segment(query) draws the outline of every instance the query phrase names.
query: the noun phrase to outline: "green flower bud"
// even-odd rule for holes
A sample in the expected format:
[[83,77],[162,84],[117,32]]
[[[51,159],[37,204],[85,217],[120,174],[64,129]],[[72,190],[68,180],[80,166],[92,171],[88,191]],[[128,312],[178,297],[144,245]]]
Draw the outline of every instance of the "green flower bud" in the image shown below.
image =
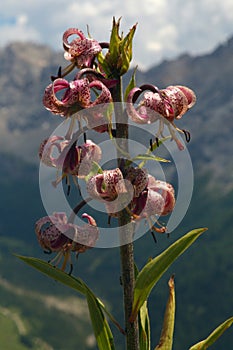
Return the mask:
[[123,33],[120,36],[119,32],[120,22],[120,18],[117,22],[113,17],[113,23],[110,40],[109,46],[109,50],[105,56],[101,53],[97,56],[100,64],[103,70],[104,70],[108,77],[114,78],[118,78],[123,75],[128,71],[132,57],[132,44],[133,38],[136,28],[136,24],[131,28],[128,34],[124,38]]

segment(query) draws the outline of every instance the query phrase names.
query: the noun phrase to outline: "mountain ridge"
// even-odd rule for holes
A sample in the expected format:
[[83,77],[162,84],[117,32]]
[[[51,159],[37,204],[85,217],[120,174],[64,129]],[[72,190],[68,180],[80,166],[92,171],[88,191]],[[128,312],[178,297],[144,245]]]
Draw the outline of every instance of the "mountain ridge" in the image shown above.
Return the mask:
[[[233,112],[233,81],[232,77],[233,67],[232,57],[233,53],[233,37],[207,55],[195,56],[184,54],[173,60],[166,60],[144,72],[138,71],[136,77],[137,84],[151,83],[163,88],[169,85],[181,84],[186,85],[193,89],[197,96],[197,103],[181,120],[177,121],[177,127],[187,129],[191,132],[192,138],[188,146],[194,166],[203,173],[212,172],[213,182],[218,183],[221,178],[228,188],[232,189],[233,177],[229,174],[233,171],[233,166],[229,161],[231,154],[231,134],[233,130],[233,120],[231,116]],[[58,67],[65,62],[62,52],[56,52],[46,45],[27,43],[19,43],[15,42],[0,50],[0,58],[1,62],[0,71],[0,142],[1,152],[13,153],[18,156],[37,163],[38,161],[37,155],[38,145],[45,138],[62,122],[62,118],[50,114],[42,105],[42,98],[45,87],[50,83],[50,75],[56,74]]]

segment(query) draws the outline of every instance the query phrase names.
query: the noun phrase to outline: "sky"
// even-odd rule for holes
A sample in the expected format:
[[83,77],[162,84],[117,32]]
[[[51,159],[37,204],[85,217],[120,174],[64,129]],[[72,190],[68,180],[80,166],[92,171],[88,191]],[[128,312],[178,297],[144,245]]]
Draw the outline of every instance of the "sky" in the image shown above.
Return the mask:
[[62,48],[62,36],[64,31],[71,27],[79,28],[86,34],[88,25],[91,36],[99,41],[109,41],[113,15],[117,19],[121,16],[121,30],[126,34],[134,24],[138,23],[134,41],[133,64],[138,64],[141,69],[147,69],[165,59],[172,59],[182,54],[201,55],[213,51],[218,45],[223,43],[233,35],[233,0],[117,0],[9,0],[1,2],[0,17],[0,48],[13,41],[31,41],[48,45],[57,50]]

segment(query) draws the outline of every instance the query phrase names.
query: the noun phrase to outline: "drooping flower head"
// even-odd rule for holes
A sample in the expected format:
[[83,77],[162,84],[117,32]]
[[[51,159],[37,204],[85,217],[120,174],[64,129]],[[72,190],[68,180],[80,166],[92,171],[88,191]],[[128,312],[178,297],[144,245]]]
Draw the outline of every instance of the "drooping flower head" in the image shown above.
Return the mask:
[[[70,82],[62,78],[57,78],[50,84],[48,86],[45,90],[43,99],[43,103],[46,109],[50,111],[54,114],[63,116],[68,117],[80,110],[89,106],[90,104],[90,92],[89,83],[86,78],[82,79],[74,80]],[[56,94],[61,91],[65,91],[61,99],[58,98]]]
[[174,189],[172,185],[164,181],[156,180],[153,176],[149,175],[148,180],[147,186],[141,193],[138,197],[135,197],[131,204],[131,209],[132,215],[136,220],[147,219],[149,223],[151,229],[157,230],[151,223],[150,217],[155,217],[155,221],[158,222],[156,217],[165,216],[169,214],[173,211],[175,204],[175,194]]
[[102,174],[98,174],[93,176],[88,180],[87,185],[87,190],[91,197],[96,199],[98,200],[111,201],[115,200],[120,193],[122,193],[126,192],[125,183],[124,185],[123,176],[121,170],[117,168],[113,170],[104,170]]
[[95,221],[91,216],[85,213],[81,216],[88,219],[88,223],[82,226],[78,226],[69,222],[65,213],[55,213],[52,215],[43,217],[36,222],[35,226],[35,230],[38,241],[41,246],[45,251],[52,252],[58,252],[58,254],[53,261],[57,260],[57,265],[63,257],[64,261],[62,267],[63,271],[66,267],[67,261],[69,260],[71,264],[70,252],[80,253],[84,252],[88,249],[94,247],[99,235],[99,231],[96,225]]
[[39,152],[39,156],[43,164],[44,164],[50,167],[54,167],[62,171],[62,177],[53,183],[56,185],[63,178],[69,175],[78,176],[76,177],[82,178],[86,176],[90,171],[94,162],[98,163],[101,158],[102,152],[100,147],[90,140],[86,140],[84,144],[77,146],[75,141],[71,140],[67,140],[62,137],[53,135],[49,138],[43,141],[40,146]]
[[[89,128],[92,128],[99,132],[103,132],[108,131],[108,123],[110,123],[111,115],[106,115],[106,109],[112,101],[112,97],[110,92],[106,85],[101,81],[96,79],[90,82],[86,77],[79,79],[80,72],[73,81],[69,82],[62,78],[55,79],[45,90],[43,99],[43,103],[46,109],[50,111],[54,114],[69,117],[80,111],[85,109],[85,113],[81,113],[82,117],[84,117]],[[57,94],[63,91],[63,96],[59,99]],[[95,97],[94,99],[92,92],[95,92]],[[77,114],[77,118],[79,118],[79,114]]]
[[[143,124],[150,124],[159,121],[159,128],[156,137],[163,136],[164,122],[168,127],[172,137],[176,142],[179,149],[183,149],[183,146],[176,136],[175,133],[175,129],[184,133],[187,139],[191,136],[186,132],[177,128],[174,123],[174,119],[179,119],[196,103],[196,97],[193,91],[187,87],[183,86],[169,86],[165,89],[160,90],[156,87],[152,85],[143,85],[141,88],[135,87],[130,92],[127,99],[127,112],[130,119],[136,123]],[[141,94],[143,94],[143,97],[136,108],[133,106]]]
[[91,197],[100,201],[105,201],[106,210],[109,216],[117,217],[120,210],[125,209],[131,206],[130,204],[135,198],[139,197],[141,193],[146,187],[148,182],[148,178],[147,171],[144,169],[130,167],[125,170],[125,178],[119,168],[111,170],[105,170],[102,174],[98,174],[90,178],[87,184],[87,191]]
[[[81,69],[85,67],[91,67],[94,58],[102,49],[99,43],[95,40],[90,38],[86,38],[82,31],[76,28],[70,28],[64,32],[63,37],[63,46],[65,50],[65,54],[64,55],[65,59],[74,62],[77,67]],[[69,37],[73,36],[76,35],[76,38],[75,38],[69,42]]]

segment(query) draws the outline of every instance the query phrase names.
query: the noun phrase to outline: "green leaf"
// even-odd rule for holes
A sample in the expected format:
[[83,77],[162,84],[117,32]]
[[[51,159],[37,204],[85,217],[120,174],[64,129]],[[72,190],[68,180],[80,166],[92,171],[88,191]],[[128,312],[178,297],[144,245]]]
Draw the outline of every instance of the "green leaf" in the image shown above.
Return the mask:
[[104,315],[98,300],[90,290],[87,290],[87,292],[86,296],[90,315],[93,328],[94,332],[97,342],[99,350],[113,350],[115,349],[114,345],[113,336],[107,321]]
[[132,59],[132,43],[134,35],[136,30],[137,24],[131,28],[129,32],[126,36],[121,42],[120,44],[121,60],[122,61],[120,69],[120,75],[121,75],[125,74],[128,70]]
[[113,63],[117,62],[120,53],[119,51],[119,47],[121,40],[119,33],[120,22],[121,18],[116,21],[114,16],[113,20],[112,29],[110,39],[109,48],[109,52],[111,60],[111,63]]
[[233,317],[230,318],[221,324],[204,340],[192,346],[189,350],[205,350],[215,342],[232,324],[233,322]]
[[89,171],[88,175],[86,175],[84,179],[85,179],[86,182],[93,176],[97,174],[103,173],[103,170],[97,162],[93,161],[92,162],[92,166],[90,172]]
[[137,67],[134,70],[129,83],[125,90],[124,97],[124,101],[127,101],[127,98],[129,93],[136,85],[136,81],[135,79]]
[[48,276],[54,279],[71,288],[76,290],[82,294],[86,295],[86,287],[84,282],[80,279],[69,275],[63,271],[40,259],[32,257],[28,257],[16,255],[16,257],[17,257],[29,265],[33,267]]
[[122,327],[120,325],[113,316],[106,308],[102,301],[101,300],[97,298],[97,301],[105,313],[118,329],[124,336],[126,334]]
[[113,21],[111,33],[109,45],[109,49],[105,56],[101,53],[97,55],[98,60],[101,65],[101,69],[104,70],[108,77],[115,78],[117,79],[128,71],[131,59],[132,59],[132,43],[134,35],[136,29],[136,25],[133,26],[125,37],[123,37],[123,33],[119,34],[120,22],[121,18],[116,21],[113,17]]
[[[150,350],[150,323],[148,310],[147,305],[147,301],[145,301],[141,308],[140,308],[138,316],[139,332],[139,346],[140,350]],[[135,278],[137,278],[139,271],[136,264],[134,264],[134,268]]]
[[174,261],[208,228],[199,228],[191,231],[179,239],[175,242],[168,248],[158,256],[153,259],[147,263],[137,276],[135,284],[134,297],[132,312],[130,319],[131,323],[136,319],[138,312],[140,308],[148,297],[152,289],[157,282],[160,278]]
[[[124,330],[121,327],[110,312],[106,308],[104,304],[98,299],[85,283],[79,278],[69,275],[65,272],[40,259],[32,257],[27,257],[18,255],[14,255],[21,260],[48,276],[65,285],[79,292],[84,295],[90,299],[90,294],[92,299],[95,299],[95,302],[98,306],[98,308],[102,309],[122,334],[125,334]],[[104,318],[105,322],[107,322]],[[110,332],[109,335],[110,338]]]
[[147,301],[145,301],[141,307],[139,311],[139,319],[138,317],[139,325],[139,336],[140,350],[149,350],[151,349],[150,340],[150,323],[148,310],[147,305]]
[[174,276],[172,276],[169,281],[168,283],[169,287],[169,295],[166,307],[163,325],[159,343],[156,347],[155,350],[172,350],[173,341],[173,337],[175,320],[175,293]]
[[147,161],[150,160],[162,162],[170,162],[170,160],[167,160],[163,158],[156,156],[152,154],[138,154],[137,156],[132,159],[132,161],[139,160]]

